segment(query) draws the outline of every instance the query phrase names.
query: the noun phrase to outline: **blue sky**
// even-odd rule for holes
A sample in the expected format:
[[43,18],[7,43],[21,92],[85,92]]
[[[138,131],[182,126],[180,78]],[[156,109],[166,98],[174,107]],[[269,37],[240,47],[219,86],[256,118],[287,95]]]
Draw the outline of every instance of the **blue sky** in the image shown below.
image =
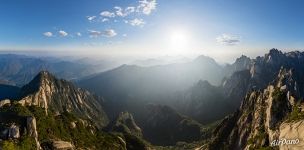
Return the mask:
[[120,54],[139,55],[184,55],[205,54],[220,59],[230,60],[230,58],[245,54],[250,56],[261,55],[269,49],[274,47],[285,50],[304,49],[304,13],[303,8],[304,2],[300,1],[274,0],[63,0],[2,0],[0,4],[0,50],[40,50],[69,51],[83,53],[116,55]]

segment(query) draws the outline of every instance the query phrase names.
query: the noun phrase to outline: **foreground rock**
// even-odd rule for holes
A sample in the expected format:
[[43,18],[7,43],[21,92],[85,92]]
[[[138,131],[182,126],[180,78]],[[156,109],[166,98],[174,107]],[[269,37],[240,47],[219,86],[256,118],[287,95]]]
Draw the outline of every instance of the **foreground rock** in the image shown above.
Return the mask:
[[[304,119],[304,114],[302,110],[303,106],[302,95],[303,97],[303,84],[301,84],[301,79],[298,72],[281,68],[279,74],[272,84],[262,91],[253,91],[247,94],[239,110],[232,115],[223,120],[222,122],[214,132],[213,140],[204,149],[224,149],[224,148],[237,150],[246,149],[272,148],[286,149],[303,149],[304,147],[303,143],[304,135],[302,134],[304,127],[303,121]],[[287,140],[287,143],[281,143],[281,141]]]
[[63,141],[53,141],[52,144],[54,150],[74,150],[74,146],[69,142]]

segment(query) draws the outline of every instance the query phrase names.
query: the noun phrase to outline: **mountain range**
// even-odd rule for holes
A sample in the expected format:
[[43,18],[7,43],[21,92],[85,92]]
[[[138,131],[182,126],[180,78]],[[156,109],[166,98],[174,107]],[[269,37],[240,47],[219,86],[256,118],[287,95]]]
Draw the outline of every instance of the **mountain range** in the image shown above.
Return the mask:
[[[252,59],[243,55],[232,64],[220,65],[213,59],[205,56],[200,56],[192,61],[179,63],[149,66],[123,65],[108,71],[97,73],[76,74],[82,67],[73,70],[73,64],[67,63],[66,67],[50,69],[43,67],[44,63],[22,56],[16,63],[9,59],[2,59],[4,65],[0,66],[2,80],[0,90],[0,144],[3,149],[123,149],[133,150],[150,149],[186,149],[207,150],[230,149],[237,150],[248,149],[303,149],[304,136],[300,133],[304,130],[303,122],[304,70],[304,52],[295,51],[284,53],[276,49],[271,49],[267,54]],[[299,140],[297,144],[283,144],[276,142],[283,139],[290,140]],[[60,68],[67,72],[73,72],[72,76],[60,75]],[[1,55],[1,57],[14,57],[11,55]],[[33,68],[27,71],[26,67]],[[70,81],[74,77],[78,79]]]
[[86,62],[82,60],[68,59],[52,57],[40,57],[12,54],[0,54],[0,84],[6,84],[15,85],[20,87],[32,80],[40,71],[47,70],[52,73],[61,78],[68,80],[76,79],[90,75],[95,73],[101,70],[107,66],[96,66],[92,64]]

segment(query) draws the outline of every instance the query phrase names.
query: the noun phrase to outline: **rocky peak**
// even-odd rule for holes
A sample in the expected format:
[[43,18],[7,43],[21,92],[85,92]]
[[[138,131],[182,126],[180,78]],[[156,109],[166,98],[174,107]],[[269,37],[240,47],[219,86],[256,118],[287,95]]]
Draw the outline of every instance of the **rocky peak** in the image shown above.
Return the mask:
[[49,110],[58,114],[66,111],[71,112],[75,114],[79,117],[85,118],[91,120],[96,123],[98,123],[97,126],[102,126],[106,124],[108,120],[106,115],[101,105],[102,99],[99,98],[91,94],[87,91],[76,87],[72,83],[62,79],[58,79],[50,73],[46,71],[42,71],[29,83],[21,88],[21,94],[19,102],[20,104],[29,106],[32,105],[38,106],[44,108],[47,115]]
[[275,48],[271,48],[273,49],[270,49],[268,55],[273,56],[278,56],[283,54],[282,51],[279,50]]
[[240,56],[242,57],[237,58],[235,62],[233,63],[233,67],[235,68],[232,68],[236,71],[245,70],[245,69],[249,69],[251,63],[251,59],[248,57],[244,55]]
[[[304,139],[304,136],[298,133],[304,129],[304,127],[301,123],[301,112],[298,108],[304,106],[299,97],[295,96],[299,89],[296,84],[298,80],[296,77],[296,72],[290,69],[286,69],[282,67],[273,82],[264,89],[262,90],[254,90],[247,93],[238,112],[231,117],[224,120],[215,131],[212,141],[209,145],[208,149],[257,149],[270,147],[270,143],[281,138],[296,137],[300,139]],[[292,145],[286,146],[279,146],[280,149],[296,148]]]

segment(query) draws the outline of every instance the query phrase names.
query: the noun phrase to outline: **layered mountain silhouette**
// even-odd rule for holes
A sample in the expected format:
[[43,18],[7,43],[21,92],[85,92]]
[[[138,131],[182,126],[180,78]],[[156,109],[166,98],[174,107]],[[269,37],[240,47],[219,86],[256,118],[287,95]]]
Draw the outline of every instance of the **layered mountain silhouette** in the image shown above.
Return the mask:
[[[164,104],[177,108],[179,106],[174,106],[175,102],[171,99],[179,93],[189,89],[200,80],[208,80],[211,84],[220,85],[224,75],[224,71],[223,67],[219,65],[211,58],[205,56],[201,56],[190,62],[148,67],[141,67],[133,65],[123,65],[115,69],[95,75],[91,77],[79,81],[78,85],[83,88],[87,89],[92,92],[103,97],[108,100],[106,103],[108,110],[109,117],[112,119],[122,111],[126,110],[132,112],[137,119],[139,112],[134,112],[143,107],[140,107],[149,103]],[[131,106],[127,104],[132,104]]]
[[74,61],[63,60],[58,58],[46,57],[38,57],[21,55],[13,54],[0,54],[0,83],[13,85],[22,86],[26,84],[32,80],[40,71],[47,70],[53,73],[57,76],[68,80],[72,79],[79,78],[89,75],[96,72],[96,68],[92,65],[85,63],[81,63]]
[[[205,150],[231,149],[235,150],[250,149],[303,149],[304,136],[300,133],[304,130],[303,122],[304,118],[303,108],[304,86],[304,53],[296,51],[284,53],[276,49],[271,49],[267,54],[252,59],[245,56],[236,59],[235,63],[222,66],[217,64],[213,59],[203,56],[187,63],[180,63],[146,67],[141,67],[133,65],[124,65],[109,71],[89,76],[77,82],[81,88],[64,79],[59,79],[47,71],[41,71],[29,82],[20,88],[8,84],[4,79],[0,88],[0,130],[0,146],[12,146],[16,149],[112,149],[198,149]],[[281,139],[298,139],[300,143],[292,145],[280,145],[276,141]]]

